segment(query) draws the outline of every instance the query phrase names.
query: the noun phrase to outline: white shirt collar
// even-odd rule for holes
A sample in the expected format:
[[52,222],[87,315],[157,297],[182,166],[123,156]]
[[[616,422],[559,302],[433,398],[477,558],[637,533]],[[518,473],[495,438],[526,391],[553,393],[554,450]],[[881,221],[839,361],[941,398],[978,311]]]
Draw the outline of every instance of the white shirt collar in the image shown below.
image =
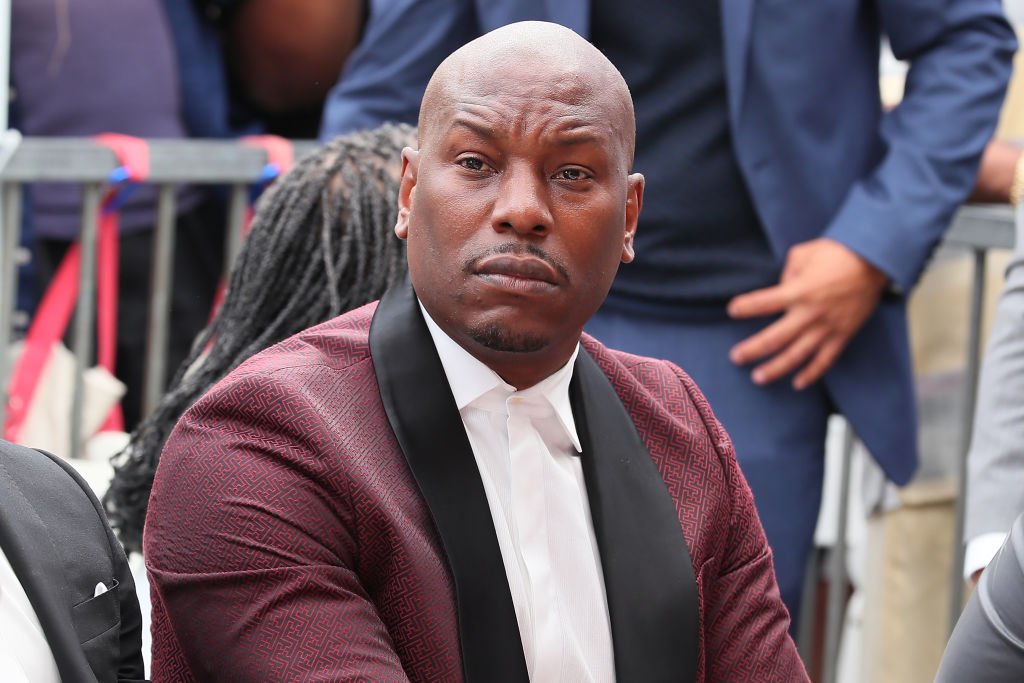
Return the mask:
[[422,305],[418,302],[421,311],[440,359],[457,406],[460,411],[479,398],[498,387],[502,387],[510,394],[517,394],[524,397],[543,397],[550,405],[577,452],[582,451],[572,412],[568,390],[579,349],[578,343],[566,364],[537,384],[521,391],[505,382],[500,376],[454,341],[435,323]]

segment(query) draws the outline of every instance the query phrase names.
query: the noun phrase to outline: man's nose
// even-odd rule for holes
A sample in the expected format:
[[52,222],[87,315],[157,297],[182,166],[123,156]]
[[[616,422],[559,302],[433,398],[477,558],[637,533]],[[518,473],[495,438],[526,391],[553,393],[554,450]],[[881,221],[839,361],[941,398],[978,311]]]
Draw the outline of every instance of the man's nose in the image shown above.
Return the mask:
[[551,230],[553,221],[549,201],[548,187],[543,177],[534,170],[516,165],[510,165],[502,175],[492,216],[492,225],[497,231],[514,230],[522,234],[546,234]]

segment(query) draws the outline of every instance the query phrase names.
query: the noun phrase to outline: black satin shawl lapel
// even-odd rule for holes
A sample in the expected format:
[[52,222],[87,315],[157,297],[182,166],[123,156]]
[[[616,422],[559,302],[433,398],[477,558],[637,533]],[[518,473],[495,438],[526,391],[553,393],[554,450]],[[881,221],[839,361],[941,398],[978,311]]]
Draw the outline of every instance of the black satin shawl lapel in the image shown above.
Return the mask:
[[518,625],[488,504],[474,456],[442,366],[409,282],[390,289],[376,309],[370,329],[370,348],[383,405],[392,428],[435,522],[453,575],[457,600],[457,613],[464,672],[467,683],[525,683],[528,678]]
[[628,683],[694,681],[696,676],[699,620],[696,582],[692,563],[678,519],[676,508],[656,467],[612,385],[594,361],[584,350],[578,357],[569,393],[582,447],[582,463],[592,517],[601,558],[610,616],[617,681]]

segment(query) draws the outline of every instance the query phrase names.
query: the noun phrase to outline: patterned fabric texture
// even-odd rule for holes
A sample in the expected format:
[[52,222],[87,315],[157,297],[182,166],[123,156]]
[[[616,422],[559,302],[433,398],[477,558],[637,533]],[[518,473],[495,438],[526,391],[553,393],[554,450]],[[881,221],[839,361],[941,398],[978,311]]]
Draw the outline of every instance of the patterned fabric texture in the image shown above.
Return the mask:
[[[181,419],[165,448],[154,484],[145,534],[145,550],[153,593],[153,681],[461,681],[463,677],[452,579],[432,519],[395,439],[381,403],[367,340],[375,303],[303,332],[250,359],[218,384]],[[730,442],[698,389],[684,372],[669,363],[622,354],[584,336],[583,346],[612,382],[674,499],[697,579],[700,613],[698,681],[803,681],[808,679],[787,631],[789,621],[775,583],[771,557],[748,488],[738,468]]]

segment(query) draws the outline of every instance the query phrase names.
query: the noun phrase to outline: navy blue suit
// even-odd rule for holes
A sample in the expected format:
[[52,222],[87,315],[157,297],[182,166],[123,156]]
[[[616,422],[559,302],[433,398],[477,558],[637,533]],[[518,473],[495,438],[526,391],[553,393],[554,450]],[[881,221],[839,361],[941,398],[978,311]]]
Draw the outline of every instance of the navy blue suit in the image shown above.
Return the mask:
[[[998,0],[721,0],[729,121],[736,157],[772,251],[781,265],[792,245],[823,236],[840,242],[887,274],[895,291],[910,291],[932,250],[973,183],[980,153],[993,131],[1009,74],[1015,40]],[[758,448],[764,421],[745,419],[796,394],[783,381],[766,391],[752,385],[743,370],[726,380],[728,345],[766,324],[762,321],[722,328],[700,341],[701,325],[686,325],[678,345],[670,330],[651,348],[649,331],[617,334],[629,326],[599,318],[587,329],[614,348],[669,357],[693,374],[732,436],[779,562],[790,567],[779,580],[788,599],[798,588],[820,493],[820,461],[825,417],[834,408],[844,414],[889,477],[901,485],[911,478],[917,463],[916,416],[904,296],[887,295],[820,384],[794,400],[804,404],[785,419],[800,423],[770,443],[765,482],[748,468],[748,452]],[[466,41],[508,22],[530,19],[555,21],[588,36],[591,3],[587,0],[372,0],[367,30],[329,99],[322,130],[324,137],[393,120],[414,122],[425,83],[440,60]],[[886,35],[896,56],[911,63],[904,100],[894,111],[882,112],[878,89],[879,42]],[[799,441],[802,423],[817,459],[805,473],[789,458],[789,437]],[[699,368],[711,351],[717,354],[715,367]],[[795,516],[801,520],[795,533],[790,528]],[[687,357],[696,348],[704,358]]]

